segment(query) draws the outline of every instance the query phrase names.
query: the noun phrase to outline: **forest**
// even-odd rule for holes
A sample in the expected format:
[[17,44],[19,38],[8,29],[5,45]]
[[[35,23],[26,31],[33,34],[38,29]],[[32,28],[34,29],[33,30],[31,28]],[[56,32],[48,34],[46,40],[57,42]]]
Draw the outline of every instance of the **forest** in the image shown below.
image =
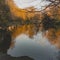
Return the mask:
[[[40,16],[35,14],[34,17],[28,18],[27,16],[25,20],[23,18],[14,16],[15,19],[13,19],[13,16],[11,14],[9,5],[8,5],[5,3],[6,1],[5,0],[0,0],[0,50],[1,52],[6,53],[7,52],[7,50],[10,47],[11,41],[12,40],[12,35],[14,32],[13,32],[18,26],[23,26],[23,25],[34,25],[35,26],[35,32],[38,33],[39,29],[41,27],[41,24],[43,28],[42,28],[42,32],[48,31],[47,30],[52,29],[55,31],[55,34],[58,31],[60,32],[60,0],[46,0],[52,2],[48,6],[47,5],[45,9],[42,10],[42,11],[40,11],[43,17],[40,17]],[[9,27],[12,27],[13,26],[13,28],[11,28],[12,30],[9,30]],[[56,37],[56,35],[53,36],[53,37]],[[60,57],[58,58],[60,60]],[[27,12],[28,13],[29,11]],[[34,11],[35,12],[35,10]],[[8,37],[6,38],[6,37]],[[43,11],[43,12],[42,12]],[[59,52],[60,53],[60,52]],[[60,55],[59,55],[60,56]]]

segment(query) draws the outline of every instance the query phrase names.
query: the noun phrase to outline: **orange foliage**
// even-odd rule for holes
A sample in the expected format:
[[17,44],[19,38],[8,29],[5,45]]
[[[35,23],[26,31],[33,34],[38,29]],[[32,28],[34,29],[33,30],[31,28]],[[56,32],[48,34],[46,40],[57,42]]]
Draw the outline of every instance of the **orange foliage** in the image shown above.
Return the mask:
[[[20,18],[23,18],[24,20],[26,20],[26,18],[29,18],[30,19],[30,18],[35,16],[35,14],[38,14],[39,15],[38,13],[40,12],[36,12],[36,13],[34,13],[34,11],[33,12],[27,12],[27,10],[30,10],[31,8],[30,8],[26,10],[27,9],[23,10],[23,9],[19,9],[18,7],[17,8],[13,1],[12,0],[6,0],[7,1],[7,3],[9,5],[10,8],[10,10],[13,17],[15,16],[15,17],[20,17]],[[34,31],[35,30],[35,26],[34,25],[24,25],[24,26],[19,26],[14,31],[12,35],[14,39],[18,35],[22,34],[22,33],[28,34],[29,35],[29,37],[32,37],[35,34],[35,31]],[[48,32],[47,31],[45,36],[49,39],[50,42],[60,48],[60,30],[58,30],[55,32],[55,30],[53,29],[49,29]],[[56,19],[60,20],[60,8],[57,9],[55,11],[54,6],[52,6],[46,9],[45,11],[49,17],[50,16],[51,18],[56,18]],[[43,19],[42,14],[39,17],[41,16]],[[57,14],[56,16],[55,14]],[[33,9],[34,10],[34,9]],[[54,15],[55,15],[55,16]],[[42,27],[41,27],[42,28]]]
[[47,37],[51,44],[55,45],[56,47],[60,48],[60,30],[55,31],[54,29],[49,29],[48,32],[46,32],[45,36]]
[[[57,7],[53,5],[54,6],[48,6],[50,7],[46,8],[45,13],[46,11],[47,15],[51,17],[52,18],[56,18],[54,19],[60,20],[60,7],[57,6]],[[59,4],[59,6],[60,6],[60,5]]]
[[34,16],[34,13],[27,12],[27,10],[21,9],[20,9],[14,4],[13,0],[6,0],[9,7],[10,7],[11,15],[17,17],[23,18],[25,21],[27,17],[29,18]]
[[33,36],[35,33],[34,28],[36,27],[33,25],[22,25],[24,26],[19,26],[15,29],[14,30],[12,35],[13,39],[19,35],[22,34],[26,34],[30,37],[34,37]]

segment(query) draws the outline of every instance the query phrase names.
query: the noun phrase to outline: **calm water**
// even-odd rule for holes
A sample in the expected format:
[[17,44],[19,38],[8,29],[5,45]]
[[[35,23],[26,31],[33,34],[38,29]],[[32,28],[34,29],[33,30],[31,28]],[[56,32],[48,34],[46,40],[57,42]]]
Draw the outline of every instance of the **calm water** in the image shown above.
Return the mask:
[[11,48],[10,48],[7,53],[12,56],[14,57],[27,56],[34,58],[36,60],[58,60],[56,58],[58,50],[55,46],[51,45],[47,39],[48,38],[46,38],[42,36],[42,32],[40,32],[36,35],[34,35],[34,38],[30,38],[25,34],[21,34],[15,38],[15,45],[12,50]]

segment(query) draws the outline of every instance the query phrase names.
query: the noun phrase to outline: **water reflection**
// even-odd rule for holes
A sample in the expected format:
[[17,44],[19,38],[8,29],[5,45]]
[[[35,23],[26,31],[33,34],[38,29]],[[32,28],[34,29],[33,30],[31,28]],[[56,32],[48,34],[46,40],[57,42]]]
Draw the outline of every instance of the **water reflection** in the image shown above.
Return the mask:
[[43,37],[42,32],[38,32],[37,35],[33,35],[33,38],[30,38],[28,35],[24,34],[23,33],[16,37],[14,41],[15,41],[15,45],[14,45],[13,49],[10,48],[7,53],[12,56],[14,57],[27,56],[34,58],[36,60],[57,60],[56,56],[58,51],[58,50],[55,46],[51,45],[46,37]]

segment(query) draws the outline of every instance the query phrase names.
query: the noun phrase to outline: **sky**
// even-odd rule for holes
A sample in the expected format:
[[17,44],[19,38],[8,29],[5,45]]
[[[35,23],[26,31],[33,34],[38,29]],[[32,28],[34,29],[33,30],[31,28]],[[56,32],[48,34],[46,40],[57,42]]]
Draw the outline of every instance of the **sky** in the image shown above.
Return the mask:
[[17,7],[23,9],[28,8],[26,7],[31,7],[32,6],[38,9],[39,10],[44,9],[46,5],[49,5],[50,3],[50,2],[43,0],[13,0]]
[[58,49],[54,46],[49,43],[47,39],[48,38],[46,38],[42,36],[42,32],[38,32],[38,34],[33,36],[35,37],[33,38],[32,39],[27,36],[29,35],[23,34],[22,34],[16,37],[14,41],[15,41],[15,44],[13,48],[12,49],[10,48],[7,53],[9,53],[7,54],[15,57],[25,56],[28,56],[35,59],[36,60],[57,60],[56,56],[57,58]]

